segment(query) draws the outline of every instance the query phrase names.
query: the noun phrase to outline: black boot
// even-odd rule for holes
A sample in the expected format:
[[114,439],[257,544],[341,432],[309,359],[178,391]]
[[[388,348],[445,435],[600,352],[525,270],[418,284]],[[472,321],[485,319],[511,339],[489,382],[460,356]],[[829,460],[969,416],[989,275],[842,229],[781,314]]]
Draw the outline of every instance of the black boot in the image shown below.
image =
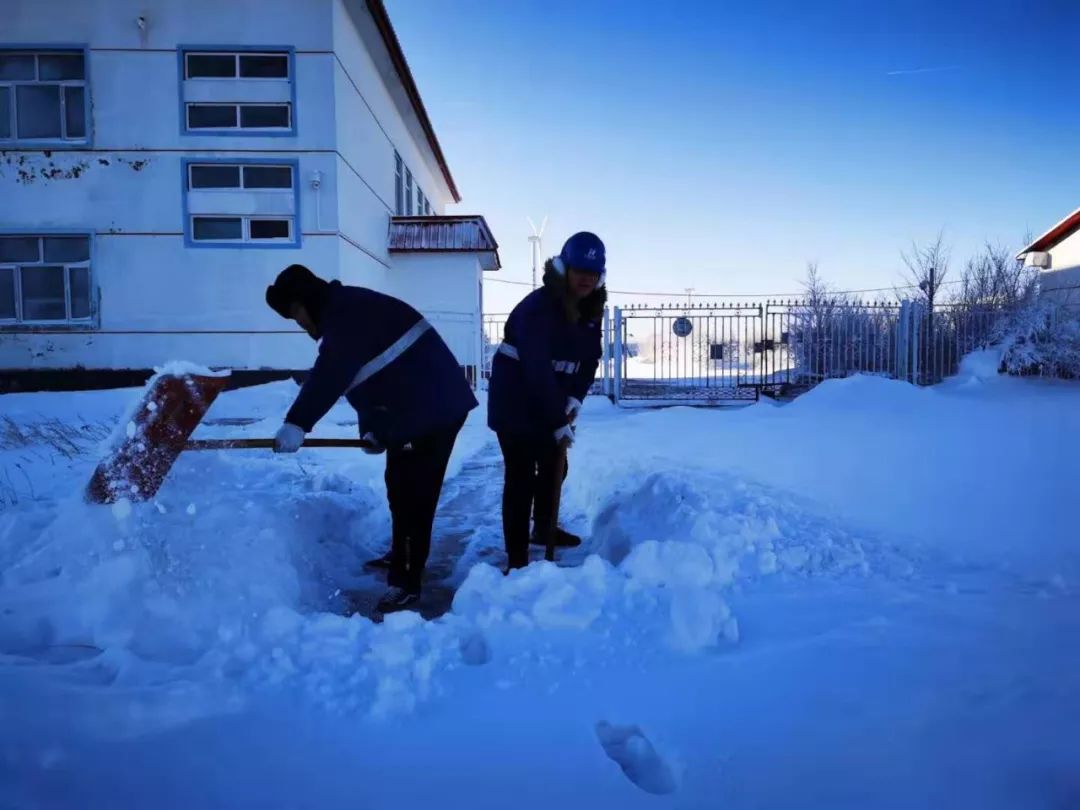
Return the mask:
[[377,603],[376,610],[383,615],[413,608],[420,601],[420,594],[392,586]]
[[385,570],[389,570],[391,563],[391,552],[389,551],[382,556],[368,560],[363,563],[363,568],[368,571]]
[[[580,546],[582,542],[581,538],[560,528],[555,528],[555,547],[563,547],[570,548]],[[530,541],[532,545],[547,546],[547,538],[534,531]]]

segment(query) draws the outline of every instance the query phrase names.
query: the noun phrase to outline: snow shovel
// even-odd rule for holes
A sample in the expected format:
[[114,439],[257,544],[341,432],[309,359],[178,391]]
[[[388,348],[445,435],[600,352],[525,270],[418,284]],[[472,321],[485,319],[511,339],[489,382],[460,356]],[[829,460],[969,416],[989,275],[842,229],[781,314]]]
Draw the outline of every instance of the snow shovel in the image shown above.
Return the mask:
[[559,442],[554,469],[554,482],[550,524],[547,531],[545,559],[549,561],[555,561],[555,543],[561,498],[561,492],[566,471],[567,455],[567,446],[566,442]]
[[[241,449],[273,449],[273,439],[245,439],[189,440],[214,401],[229,383],[229,374],[215,375],[163,373],[153,378],[126,427],[127,436],[98,465],[87,487],[86,498],[91,503],[108,504],[125,497],[134,502],[149,500],[156,495],[182,450]],[[309,439],[303,444],[308,447],[363,447],[367,444],[358,439]]]

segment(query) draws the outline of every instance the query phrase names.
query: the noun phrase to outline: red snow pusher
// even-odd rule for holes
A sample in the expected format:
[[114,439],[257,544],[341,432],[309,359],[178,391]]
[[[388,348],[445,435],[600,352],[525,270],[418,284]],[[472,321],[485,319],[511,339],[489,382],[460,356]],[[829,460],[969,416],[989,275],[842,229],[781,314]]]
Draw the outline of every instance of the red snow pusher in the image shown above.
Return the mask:
[[[121,427],[126,434],[98,465],[87,487],[86,499],[92,503],[108,504],[124,498],[134,501],[147,501],[155,496],[181,452],[185,450],[272,449],[274,439],[215,439],[191,440],[191,436],[214,401],[229,383],[229,374],[163,373],[153,378],[127,424]],[[359,448],[366,446],[360,439],[306,439],[303,447]]]

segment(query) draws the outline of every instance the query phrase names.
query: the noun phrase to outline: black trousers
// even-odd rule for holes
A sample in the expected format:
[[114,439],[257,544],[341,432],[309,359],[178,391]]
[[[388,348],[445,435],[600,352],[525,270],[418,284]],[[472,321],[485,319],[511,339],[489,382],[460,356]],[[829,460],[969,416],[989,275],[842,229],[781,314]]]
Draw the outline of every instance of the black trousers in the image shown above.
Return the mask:
[[[529,522],[531,513],[537,536],[543,538],[551,527],[553,501],[556,487],[555,476],[558,448],[554,438],[523,436],[499,432],[498,437],[504,460],[504,487],[502,505],[504,541],[510,569],[525,567],[529,560],[530,527]],[[568,471],[568,464],[563,473],[564,480]]]
[[415,593],[420,593],[424,569],[431,549],[432,528],[449,458],[464,420],[413,441],[406,448],[388,449],[385,476],[388,501],[392,522],[391,560],[387,584]]

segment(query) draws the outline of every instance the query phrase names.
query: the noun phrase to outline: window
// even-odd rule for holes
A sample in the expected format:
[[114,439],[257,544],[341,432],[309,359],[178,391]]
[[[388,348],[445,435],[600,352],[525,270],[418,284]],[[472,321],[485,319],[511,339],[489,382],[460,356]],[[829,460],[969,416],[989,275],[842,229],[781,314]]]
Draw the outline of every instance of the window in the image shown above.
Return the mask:
[[289,53],[199,53],[187,52],[185,56],[185,79],[222,78],[232,79],[242,78],[289,79]]
[[274,246],[299,247],[298,220],[298,164],[255,161],[237,162],[206,162],[193,159],[185,162],[186,231],[189,245],[196,246],[228,245],[241,247]]
[[295,106],[294,57],[291,49],[271,49],[255,51],[218,51],[192,48],[181,50],[181,91],[183,127],[188,134],[232,135],[295,134],[294,110]]
[[55,325],[89,323],[93,314],[90,266],[90,237],[83,235],[5,235],[0,237],[0,322],[8,324]]
[[428,216],[432,215],[431,201],[424,193],[410,170],[405,164],[399,153],[395,150],[394,154],[395,166],[395,200],[394,211],[397,216]]
[[403,161],[399,154],[395,150],[395,211],[398,216],[404,215],[403,172]]
[[23,141],[82,144],[88,141],[88,113],[85,53],[81,50],[24,51],[5,49],[0,51],[0,141]]

